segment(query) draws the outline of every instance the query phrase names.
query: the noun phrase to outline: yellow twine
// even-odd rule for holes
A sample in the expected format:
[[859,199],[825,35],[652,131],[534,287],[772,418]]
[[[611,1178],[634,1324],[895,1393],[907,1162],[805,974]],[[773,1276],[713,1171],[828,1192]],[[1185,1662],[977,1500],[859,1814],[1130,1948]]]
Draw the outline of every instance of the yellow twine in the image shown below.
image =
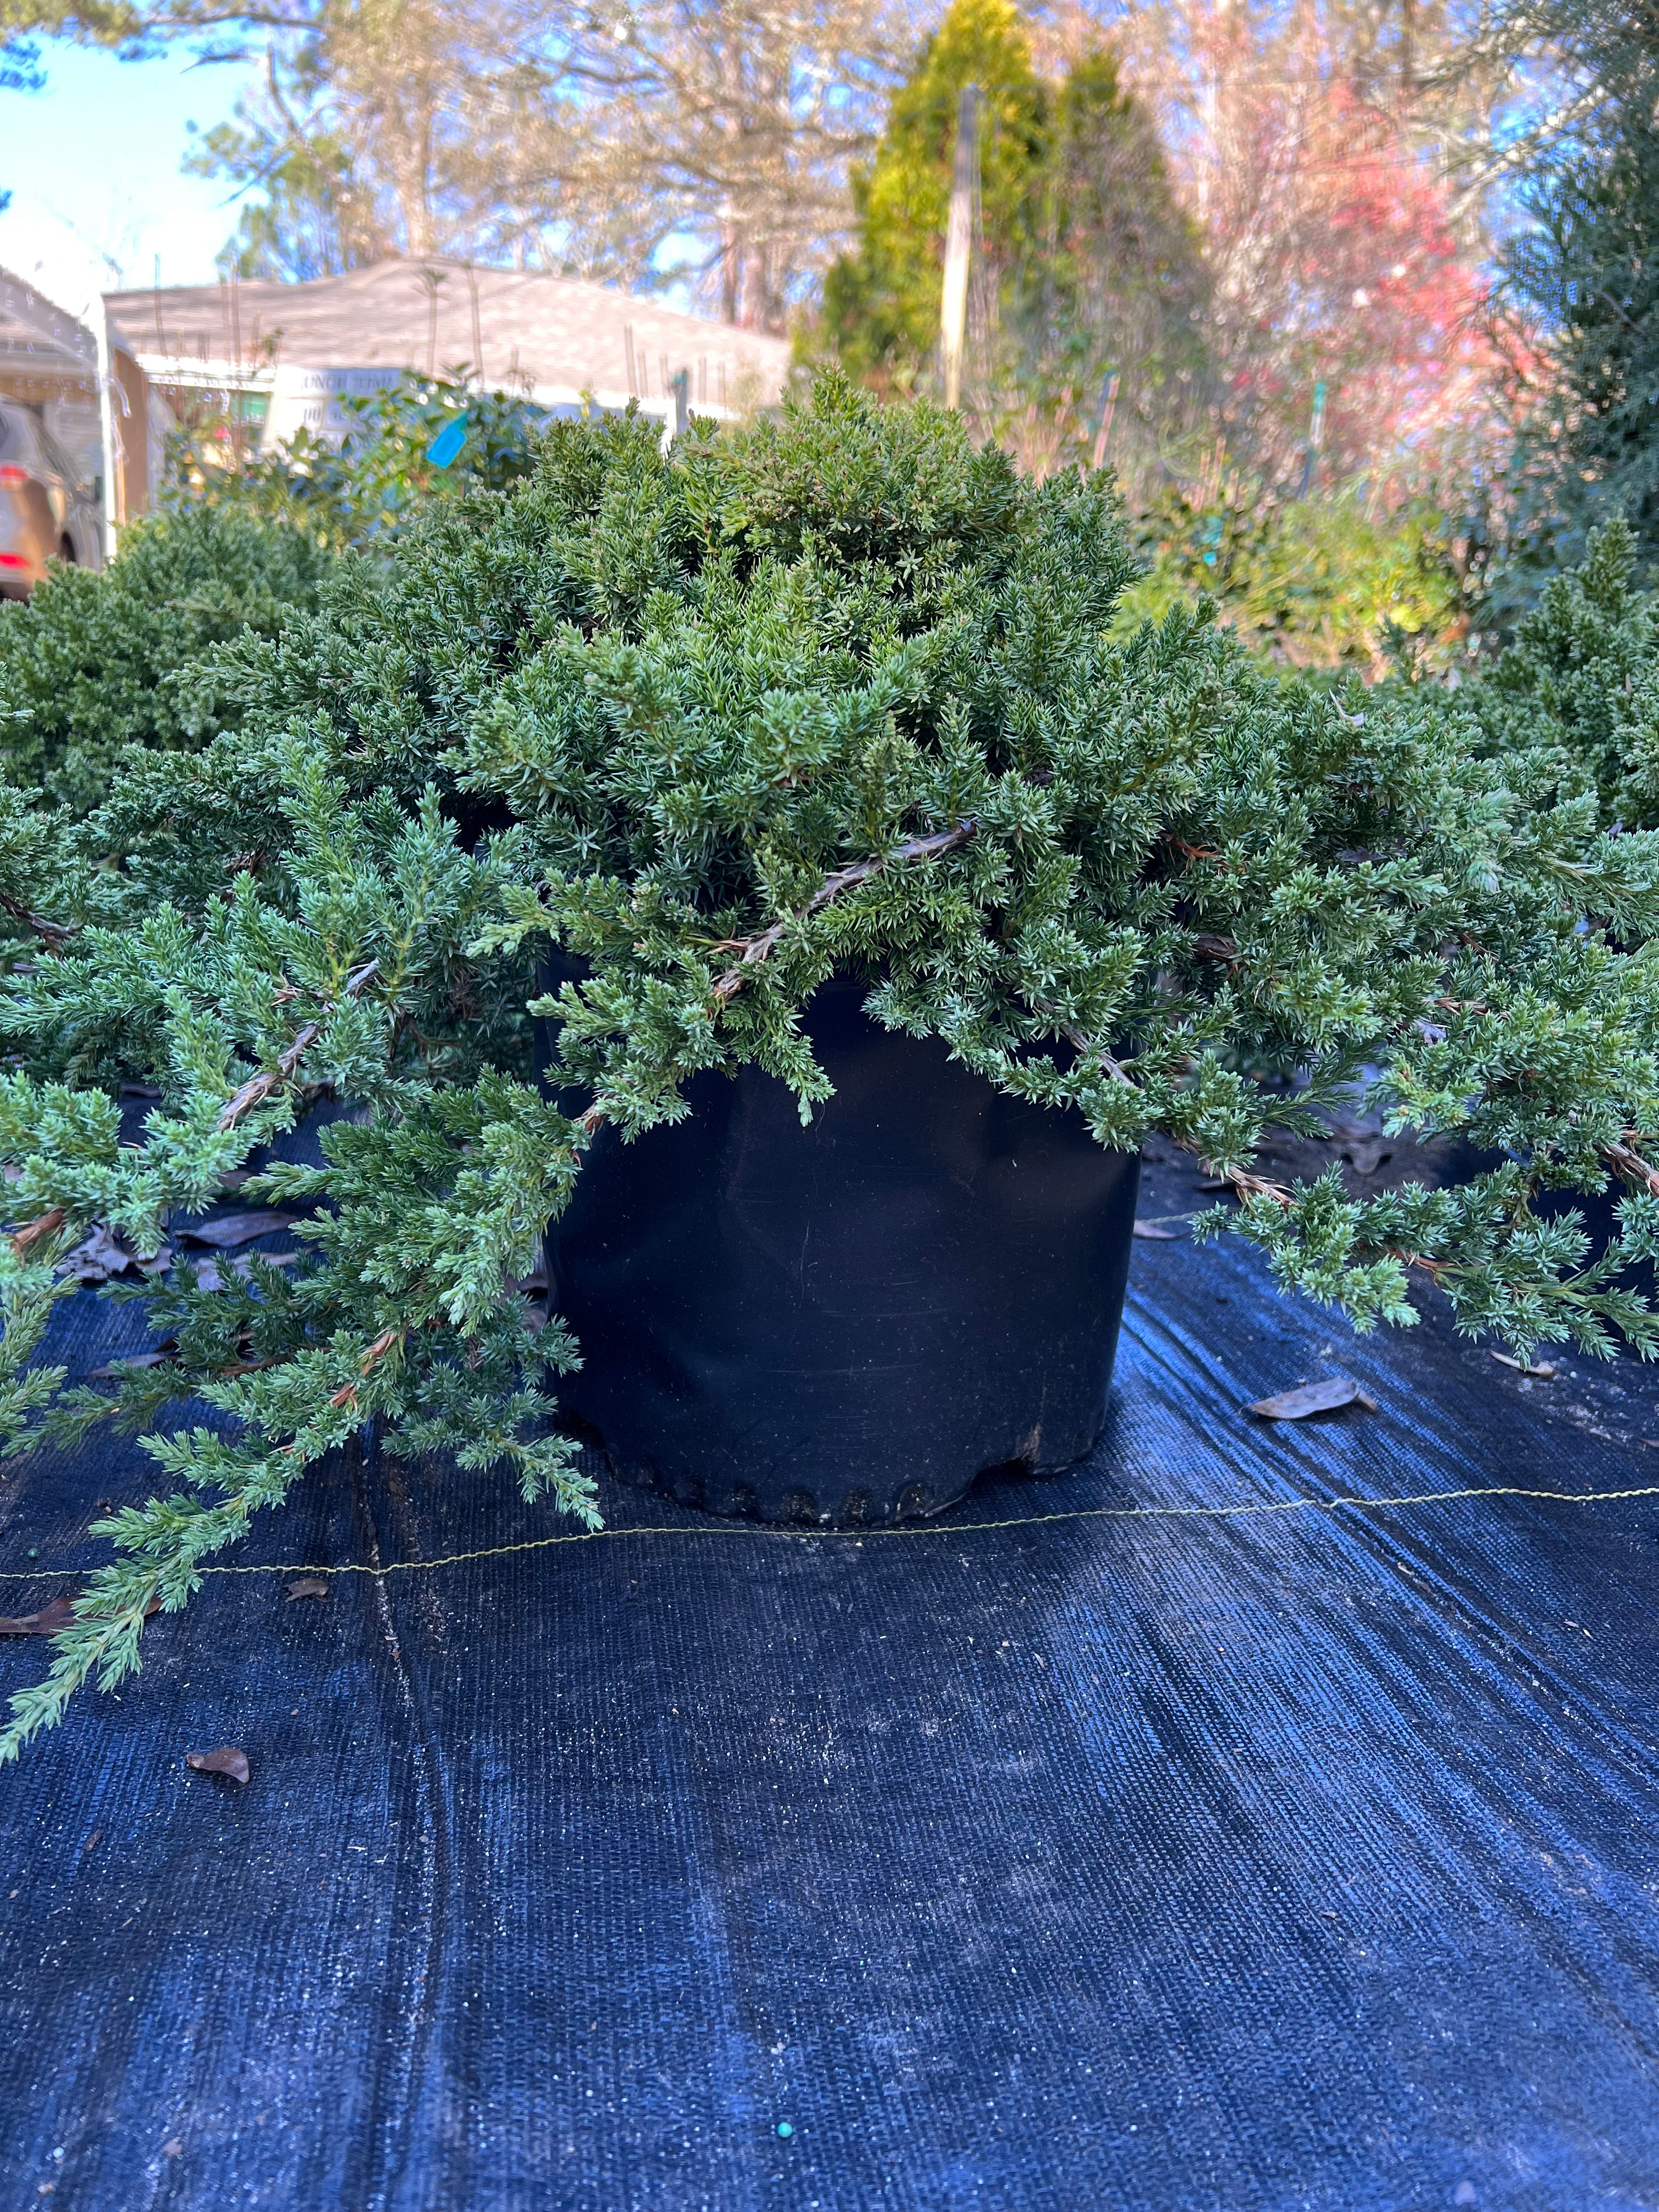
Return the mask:
[[[1133,1520],[1263,1516],[1305,1511],[1322,1512],[1388,1510],[1474,1499],[1520,1498],[1578,1505],[1659,1497],[1659,1485],[1579,1493],[1516,1486],[1476,1486],[1389,1497],[1301,1498],[1223,1505],[1176,1505],[1079,1508],[994,1521],[957,1523],[943,1518],[890,1526],[822,1528],[712,1520],[698,1524],[629,1526],[562,1533],[515,1543],[380,1565],[353,1563],[337,1566],[295,1564],[205,1565],[196,1570],[201,1576],[276,1574],[330,1577],[356,1574],[380,1579],[404,1571],[424,1571],[557,1547],[621,1538],[732,1536],[794,1540],[811,1539],[862,1541],[873,1539],[966,1535],[1088,1520]],[[89,1570],[42,1565],[23,1572],[0,1572],[0,1580],[32,1581]]]

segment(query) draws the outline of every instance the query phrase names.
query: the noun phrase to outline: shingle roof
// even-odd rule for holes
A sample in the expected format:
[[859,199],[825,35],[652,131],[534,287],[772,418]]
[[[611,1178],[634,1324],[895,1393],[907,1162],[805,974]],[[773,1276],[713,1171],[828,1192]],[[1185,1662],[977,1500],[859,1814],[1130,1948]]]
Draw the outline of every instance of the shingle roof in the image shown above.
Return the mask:
[[788,342],[688,314],[599,285],[544,274],[470,268],[464,264],[390,260],[344,276],[295,285],[259,281],[106,295],[113,341],[131,353],[152,379],[166,381],[170,369],[192,368],[236,380],[258,365],[405,369],[431,373],[467,366],[491,386],[521,382],[544,398],[587,392],[614,402],[632,393],[660,403],[667,378],[689,369],[692,407],[773,401],[779,396],[791,361]]
[[74,394],[90,396],[95,390],[97,349],[94,335],[21,279],[0,268],[0,384],[9,394],[29,399]]

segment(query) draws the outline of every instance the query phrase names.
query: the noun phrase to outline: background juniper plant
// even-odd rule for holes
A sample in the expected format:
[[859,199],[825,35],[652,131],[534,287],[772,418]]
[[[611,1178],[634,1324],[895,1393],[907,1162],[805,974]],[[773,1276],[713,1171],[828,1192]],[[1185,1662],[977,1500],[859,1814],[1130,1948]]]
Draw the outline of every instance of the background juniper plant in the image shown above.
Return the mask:
[[27,603],[0,603],[0,763],[15,781],[37,785],[77,812],[89,811],[106,793],[114,765],[126,744],[195,750],[222,726],[226,708],[198,663],[211,647],[245,630],[274,635],[295,608],[313,608],[332,558],[311,534],[288,521],[198,507],[144,518],[123,533],[120,552],[106,571],[56,568]]
[[1593,793],[1603,823],[1627,829],[1659,825],[1659,624],[1652,593],[1634,586],[1638,542],[1629,525],[1618,518],[1591,534],[1583,565],[1551,578],[1486,678],[1452,701],[1452,712],[1474,717],[1476,748],[1508,762],[1542,799]]
[[[1112,616],[1134,568],[1109,478],[1030,483],[931,409],[885,410],[830,378],[806,407],[735,435],[698,425],[667,454],[638,417],[555,427],[523,483],[446,503],[383,564],[346,557],[313,616],[219,648],[211,677],[237,719],[199,754],[129,754],[111,799],[83,823],[14,813],[0,825],[0,884],[40,939],[0,1010],[15,1057],[0,1084],[0,1154],[15,1170],[15,1237],[0,1244],[0,1424],[12,1449],[112,1419],[147,1426],[161,1493],[99,1524],[118,1551],[79,1600],[46,1680],[14,1698],[9,1756],[90,1675],[111,1683],[136,1664],[146,1613],[185,1603],[203,1565],[366,1419],[401,1452],[443,1448],[592,1522],[594,1497],[552,1425],[555,1372],[574,1349],[518,1288],[601,1126],[630,1136],[684,1113],[687,1076],[753,1061],[793,1087],[805,1119],[828,1092],[799,1021],[806,998],[836,969],[862,972],[878,1021],[939,1038],[992,1085],[1084,1115],[1103,1144],[1130,1149],[1160,1130],[1224,1171],[1279,1275],[1367,1324],[1410,1319],[1413,1281],[1437,1284],[1465,1328],[1605,1351],[1620,1334],[1650,1352],[1659,1323],[1619,1270],[1659,1248],[1655,956],[1659,839],[1608,830],[1595,791],[1541,783],[1538,746],[1497,757],[1474,718],[1416,690],[1389,701],[1278,679],[1249,663],[1200,605],[1117,638]],[[210,1288],[175,1259],[143,1291],[170,1356],[100,1392],[36,1365],[64,1249],[96,1221],[155,1255],[322,1087],[350,1109],[322,1131],[322,1166],[268,1163],[246,1192],[304,1211],[305,1264]],[[1466,1132],[1502,1163],[1462,1188],[1351,1200],[1335,1177],[1284,1190],[1250,1168],[1264,1122],[1310,1118],[1364,1072],[1393,1124]],[[1621,1240],[1594,1262],[1576,1219],[1537,1218],[1540,1188],[1595,1188],[1622,1176]],[[536,1083],[532,1031],[539,1009],[556,1038],[556,1103]],[[580,963],[551,999],[536,998],[535,965],[556,945]],[[141,1129],[122,1137],[121,1079],[160,1089]]]

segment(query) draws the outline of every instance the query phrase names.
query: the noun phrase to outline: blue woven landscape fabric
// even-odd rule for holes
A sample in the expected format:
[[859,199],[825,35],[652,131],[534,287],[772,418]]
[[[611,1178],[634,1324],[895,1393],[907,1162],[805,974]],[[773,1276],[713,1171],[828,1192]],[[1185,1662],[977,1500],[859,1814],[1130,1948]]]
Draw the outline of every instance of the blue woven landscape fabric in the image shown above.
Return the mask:
[[[854,1538],[736,1532],[606,1485],[611,1536],[286,1596],[280,1575],[223,1577],[145,1635],[145,1669],[115,1699],[89,1696],[0,1785],[0,2205],[76,2212],[558,2208],[558,2212],[1649,2212],[1659,2198],[1659,1498],[1571,1506],[1509,1498],[1398,1509],[1054,1519],[1081,1509],[1254,1506],[1508,1483],[1587,1492],[1659,1483],[1650,1379],[1629,1361],[1593,1403],[1571,1372],[1534,1386],[1436,1328],[1358,1343],[1314,1309],[1275,1299],[1243,1248],[1139,1243],[1110,1428],[1091,1463],[1069,1477],[993,1482],[925,1534]],[[550,1534],[505,1482],[349,1455],[319,1473],[244,1554],[248,1562],[412,1562]],[[8,1613],[70,1589],[100,1502],[145,1494],[150,1465],[130,1442],[105,1438],[80,1456],[17,1463],[0,1486],[0,1562]],[[1245,1401],[1336,1367],[1359,1377],[1378,1404],[1294,1427],[1254,1421]],[[59,1319],[63,1352],[84,1370],[132,1340],[131,1313],[82,1294]],[[229,1742],[247,1752],[246,1787],[187,1771],[184,1754]],[[40,1643],[0,1644],[0,1684],[45,1665]]]

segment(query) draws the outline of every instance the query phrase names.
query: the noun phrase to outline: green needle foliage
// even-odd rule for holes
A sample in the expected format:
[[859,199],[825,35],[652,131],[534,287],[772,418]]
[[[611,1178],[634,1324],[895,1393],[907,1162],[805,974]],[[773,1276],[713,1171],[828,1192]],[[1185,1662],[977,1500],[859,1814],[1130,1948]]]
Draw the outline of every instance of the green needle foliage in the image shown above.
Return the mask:
[[125,532],[116,560],[102,573],[56,565],[27,603],[0,603],[0,767],[18,785],[40,786],[76,812],[88,812],[104,799],[118,753],[128,744],[194,749],[222,724],[222,704],[191,666],[214,646],[250,628],[272,636],[295,608],[313,608],[332,560],[311,536],[283,522],[197,509],[145,518]]
[[1479,747],[1496,756],[1527,763],[1541,797],[1593,794],[1603,823],[1630,829],[1659,828],[1659,621],[1652,594],[1633,587],[1638,547],[1632,527],[1619,519],[1591,534],[1583,567],[1553,577],[1487,678],[1458,698],[1457,708],[1477,718]]
[[[1412,1319],[1411,1282],[1437,1283],[1465,1328],[1605,1351],[1620,1334],[1651,1352],[1659,1322],[1620,1271],[1659,1248],[1656,975],[1659,836],[1606,832],[1591,793],[1539,804],[1433,703],[1283,681],[1252,665],[1200,607],[1116,638],[1113,616],[1134,568],[1110,478],[1029,480],[929,407],[890,410],[829,377],[807,407],[737,434],[696,424],[668,453],[638,417],[556,426],[523,483],[444,506],[383,563],[346,558],[313,618],[219,649],[213,672],[240,720],[199,754],[133,753],[109,805],[80,826],[0,822],[0,881],[54,931],[0,1006],[16,1058],[0,1084],[0,1158],[15,1168],[15,1244],[0,1245],[0,1422],[13,1449],[113,1419],[140,1424],[165,1480],[155,1499],[100,1522],[118,1553],[79,1601],[46,1680],[15,1698],[8,1756],[90,1675],[111,1682],[135,1665],[146,1611],[185,1603],[204,1565],[366,1419],[395,1451],[445,1449],[592,1523],[595,1502],[554,1427],[551,1377],[575,1349],[518,1289],[602,1125],[629,1137],[684,1113],[687,1077],[753,1062],[792,1087],[805,1120],[829,1090],[799,1026],[802,1005],[833,971],[862,973],[879,1022],[933,1036],[1003,1091],[1083,1115],[1103,1145],[1129,1149],[1159,1130],[1229,1174],[1279,1276],[1367,1324]],[[211,1289],[176,1260],[143,1291],[173,1354],[101,1392],[33,1367],[61,1247],[97,1221],[154,1255],[325,1086],[348,1110],[322,1132],[322,1166],[268,1164],[245,1193],[305,1212],[306,1264]],[[1503,1162],[1462,1188],[1352,1200],[1334,1177],[1284,1191],[1250,1170],[1263,1124],[1310,1115],[1364,1073],[1396,1123],[1466,1133]],[[1595,1188],[1623,1174],[1622,1240],[1596,1262],[1576,1220],[1534,1214],[1540,1188]],[[115,1086],[126,1077],[160,1089],[142,1128],[124,1139]],[[549,1021],[558,1102],[534,1078],[532,1017]],[[580,976],[538,999],[537,966],[557,946]]]

